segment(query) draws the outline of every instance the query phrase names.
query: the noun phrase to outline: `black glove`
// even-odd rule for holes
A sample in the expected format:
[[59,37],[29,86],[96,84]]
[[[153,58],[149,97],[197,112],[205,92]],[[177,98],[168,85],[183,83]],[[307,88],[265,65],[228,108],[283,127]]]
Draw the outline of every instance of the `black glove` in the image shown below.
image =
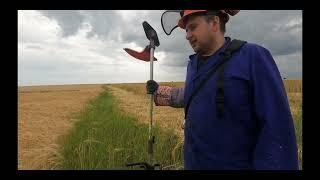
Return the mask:
[[147,94],[152,94],[157,91],[157,90],[159,86],[157,82],[153,80],[149,80],[148,82],[147,80],[146,90],[147,88]]

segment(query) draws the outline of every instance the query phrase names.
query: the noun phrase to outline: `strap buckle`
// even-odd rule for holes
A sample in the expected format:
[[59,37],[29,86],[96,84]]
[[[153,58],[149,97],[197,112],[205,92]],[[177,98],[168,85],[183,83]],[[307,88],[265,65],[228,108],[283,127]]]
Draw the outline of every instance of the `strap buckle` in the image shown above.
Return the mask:
[[220,103],[224,103],[224,96],[221,96],[217,95],[216,98],[216,102],[220,104]]

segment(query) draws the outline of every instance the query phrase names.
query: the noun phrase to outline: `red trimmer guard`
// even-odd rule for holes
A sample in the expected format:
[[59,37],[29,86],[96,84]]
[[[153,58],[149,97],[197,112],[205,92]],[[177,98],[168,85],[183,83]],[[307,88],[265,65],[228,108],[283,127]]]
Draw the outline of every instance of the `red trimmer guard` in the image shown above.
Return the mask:
[[[124,48],[125,51],[132,56],[138,59],[148,62],[150,61],[150,50],[149,46],[145,46],[147,47],[141,52],[138,52],[130,49],[128,48]],[[154,61],[158,61],[157,60],[154,56],[153,59]]]

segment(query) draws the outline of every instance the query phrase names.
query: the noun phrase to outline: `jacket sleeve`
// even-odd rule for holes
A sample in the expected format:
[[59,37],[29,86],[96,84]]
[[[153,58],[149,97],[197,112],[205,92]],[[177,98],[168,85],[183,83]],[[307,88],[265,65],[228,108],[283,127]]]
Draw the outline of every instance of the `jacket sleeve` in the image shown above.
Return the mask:
[[297,170],[298,166],[297,147],[295,131],[293,120],[288,101],[287,96],[283,82],[278,69],[272,56],[268,50],[262,47],[258,47],[253,55],[254,56],[251,68],[252,81],[254,104],[256,114],[260,128],[259,134],[254,152],[253,159],[255,169],[266,169],[270,170],[274,169],[289,170]]
[[159,86],[157,91],[155,92],[154,97],[154,101],[157,107],[158,106],[169,106],[177,108],[183,108],[184,106],[184,101],[183,103],[184,95],[184,88],[173,87],[167,86]]

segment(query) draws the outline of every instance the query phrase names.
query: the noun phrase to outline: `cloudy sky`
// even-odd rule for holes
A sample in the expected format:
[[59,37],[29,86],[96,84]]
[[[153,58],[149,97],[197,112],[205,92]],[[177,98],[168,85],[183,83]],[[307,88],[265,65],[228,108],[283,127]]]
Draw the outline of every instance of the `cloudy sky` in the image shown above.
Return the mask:
[[[18,11],[18,86],[35,85],[68,84],[120,83],[131,82],[146,82],[150,75],[150,63],[136,60],[126,53],[122,48],[129,48],[140,51],[149,43],[142,26],[142,21],[147,21],[157,32],[160,44],[155,51],[155,57],[159,60],[154,65],[154,80],[159,81],[185,81],[186,67],[189,55],[194,53],[192,49],[185,38],[185,31],[177,27],[169,37],[163,32],[160,20],[163,10],[115,11],[108,10],[104,11],[96,10],[75,10],[67,11],[63,10],[37,11],[30,10],[26,11]],[[302,78],[302,11],[298,10],[271,10],[258,11],[248,10],[242,10],[228,22],[226,26],[227,30],[226,35],[235,38],[259,44],[269,49],[273,56],[282,76],[288,78]]]

